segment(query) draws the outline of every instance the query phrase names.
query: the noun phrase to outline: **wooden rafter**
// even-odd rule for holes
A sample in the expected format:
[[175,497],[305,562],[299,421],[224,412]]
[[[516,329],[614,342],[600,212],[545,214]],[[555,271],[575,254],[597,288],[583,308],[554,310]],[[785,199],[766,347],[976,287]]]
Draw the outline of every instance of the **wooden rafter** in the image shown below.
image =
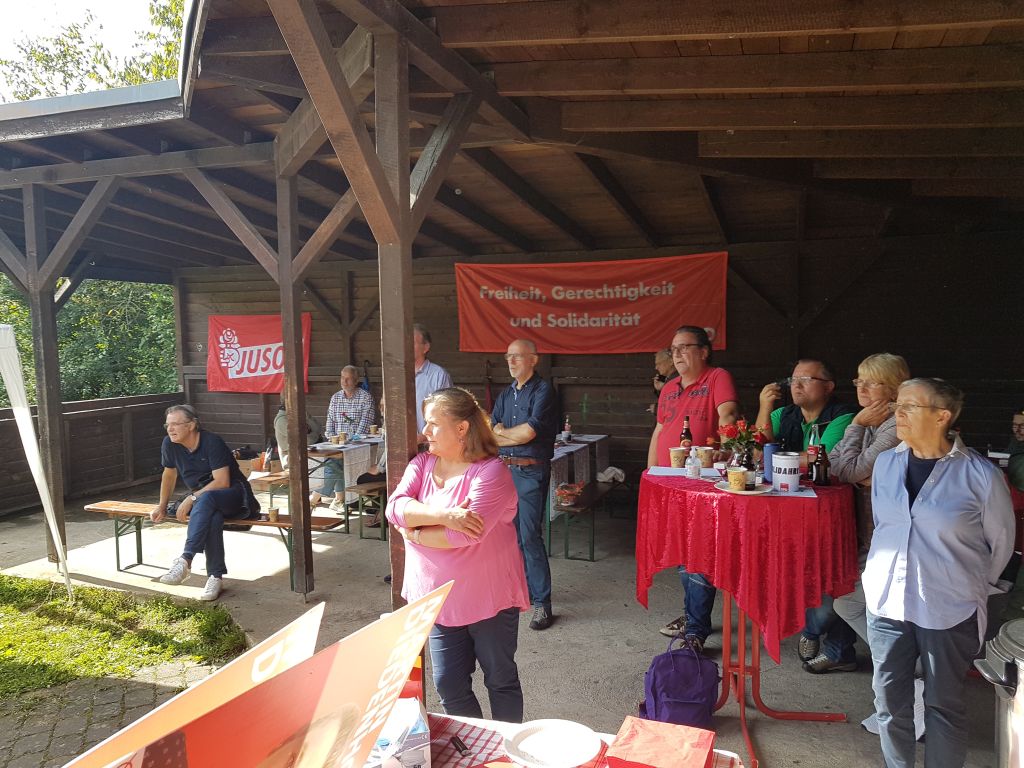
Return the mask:
[[267,0],[280,27],[326,132],[358,200],[364,216],[379,243],[396,242],[400,239],[398,204],[388,185],[384,170],[377,156],[371,139],[359,112],[357,103],[331,45],[314,0]]
[[410,61],[428,76],[452,93],[471,91],[477,93],[481,99],[480,111],[484,118],[493,124],[507,127],[513,139],[529,141],[529,124],[526,115],[512,102],[499,95],[492,84],[461,56],[445,49],[436,35],[395,0],[331,0],[332,4],[359,24],[374,32],[400,34],[408,43],[410,50]]
[[480,101],[476,92],[456,95],[449,104],[441,121],[435,128],[429,140],[420,155],[411,173],[409,194],[412,206],[411,225],[414,232],[419,228],[443,181],[453,158],[459,150],[471,124]]
[[462,153],[495,181],[504,187],[526,205],[561,231],[586,250],[592,250],[596,247],[592,237],[584,228],[565,214],[491,150],[483,149],[467,149]]
[[50,286],[54,285],[89,234],[93,226],[103,213],[107,205],[116,193],[122,180],[117,176],[103,178],[97,181],[88,196],[74,216],[63,234],[53,248],[39,274],[38,278],[40,285]]
[[66,280],[57,291],[54,297],[54,301],[58,311],[62,308],[85,279],[89,276],[89,272],[92,267],[92,257],[88,254],[84,254],[77,264],[67,276]]
[[223,147],[189,150],[150,156],[137,156],[26,167],[0,173],[0,190],[36,183],[49,184],[60,184],[84,181],[95,181],[108,176],[135,177],[177,173],[190,169],[200,168],[239,167],[270,162],[273,158],[273,143],[267,142],[241,147]]
[[632,100],[628,101],[569,102],[562,105],[562,127],[567,130],[584,132],[834,129],[893,128],[909,129],[933,127],[963,128],[1024,126],[1024,94],[1011,93],[957,93],[934,95],[819,97],[775,99]]
[[250,57],[203,55],[201,63],[201,74],[205,78],[258,90],[274,92],[304,99],[307,95],[304,84],[289,54],[276,54],[266,56]]
[[1024,179],[1024,158],[939,158],[873,159],[859,158],[855,159],[831,159],[814,162],[814,173],[818,178],[855,179]]
[[22,251],[13,243],[8,235],[0,227],[0,260],[3,264],[9,276],[22,294],[27,293],[28,277],[26,258]]
[[[289,55],[289,50],[275,20],[271,17],[209,19],[207,23],[203,44],[203,53],[221,56],[239,56],[246,60],[255,54],[268,55]],[[325,13],[322,17],[325,28],[334,47],[340,47],[356,26],[353,21],[342,13]]]
[[353,219],[358,208],[354,192],[350,189],[338,201],[315,231],[304,244],[295,258],[292,269],[293,278],[300,281],[307,275],[309,270],[327,253],[333,243]]
[[591,175],[596,183],[601,187],[618,211],[635,230],[644,238],[648,245],[657,247],[660,243],[660,237],[654,228],[616,176],[600,158],[583,154],[574,155]]
[[1024,130],[1017,128],[995,128],[988,129],[855,130],[805,131],[702,131],[699,135],[699,154],[701,158],[829,158],[852,157],[860,158],[903,157],[1024,157]]
[[[628,3],[606,2],[581,3],[576,0],[556,0],[540,3],[458,5],[431,8],[441,40],[448,48],[556,45],[580,43],[629,43],[664,40],[694,40],[797,35],[846,35],[884,30],[910,31],[956,27],[983,27],[1024,23],[1024,4],[1016,0],[976,0],[970,4],[955,0],[912,0],[895,6],[887,0],[865,0],[855,3],[831,0],[810,3],[803,0],[776,0],[769,9],[756,3],[726,4],[710,0],[681,3],[676,0],[632,0]],[[334,4],[345,10],[344,4],[334,0]]]
[[950,179],[944,180],[926,179],[914,181],[912,185],[913,194],[928,197],[981,197],[985,198],[1012,197],[1024,197],[1024,179]]
[[499,92],[507,96],[613,96],[620,95],[745,94],[883,91],[912,92],[929,89],[952,90],[1024,86],[1024,47],[1019,45],[993,46],[818,52],[795,55],[778,54],[577,60],[543,60],[489,65]]
[[254,226],[242,213],[235,204],[217,184],[199,169],[187,169],[184,174],[238,238],[249,250],[258,263],[276,280],[278,275],[276,250],[272,248]]
[[[500,239],[520,251],[529,252],[536,249],[531,240],[514,227],[497,218],[468,199],[465,195],[446,185],[442,185],[435,196],[436,202],[447,208],[483,230]],[[425,227],[421,230],[429,236],[428,231]]]
[[723,224],[719,209],[705,178],[699,174],[694,174],[695,187],[699,198],[710,220],[712,230],[717,235],[719,245],[724,245],[728,243],[729,239]]

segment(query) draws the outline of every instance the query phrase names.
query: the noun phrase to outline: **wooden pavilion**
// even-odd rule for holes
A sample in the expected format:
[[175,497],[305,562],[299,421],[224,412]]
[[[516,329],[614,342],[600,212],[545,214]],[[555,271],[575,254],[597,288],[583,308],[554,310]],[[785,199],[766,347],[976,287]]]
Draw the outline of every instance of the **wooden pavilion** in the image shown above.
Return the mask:
[[[61,406],[55,323],[60,306],[85,278],[173,283],[182,396],[199,407],[207,426],[235,444],[260,444],[268,434],[277,402],[264,396],[215,394],[206,390],[206,317],[213,313],[281,313],[285,335],[288,411],[323,412],[342,364],[367,362],[388,398],[389,476],[395,482],[413,446],[411,322],[426,321],[435,337],[432,355],[459,383],[481,391],[492,372],[486,355],[459,354],[452,264],[461,261],[591,261],[728,250],[730,346],[715,359],[734,373],[749,414],[761,385],[784,374],[798,355],[828,355],[847,380],[865,355],[884,350],[903,353],[917,374],[943,376],[965,385],[970,399],[963,432],[973,444],[1000,443],[1024,378],[1016,345],[1024,208],[1024,3],[1017,0],[863,2],[611,0],[483,0],[198,0],[188,7],[181,79],[100,93],[0,106],[0,267],[32,303],[40,425],[50,483],[56,496],[145,481],[159,471],[154,449],[168,397]],[[650,356],[586,354],[545,357],[544,364],[575,424],[614,435],[614,463],[633,471],[644,465],[651,421]],[[314,586],[307,508],[297,517],[295,590],[307,594]],[[301,311],[314,312],[309,394],[297,386]],[[0,478],[12,507],[30,484],[22,466],[0,459]],[[293,498],[306,498],[308,482],[298,460],[291,478]],[[291,443],[305,445],[297,419],[291,426]],[[393,566],[401,570],[401,542],[392,542]],[[503,385],[501,360],[494,356],[496,385]]]

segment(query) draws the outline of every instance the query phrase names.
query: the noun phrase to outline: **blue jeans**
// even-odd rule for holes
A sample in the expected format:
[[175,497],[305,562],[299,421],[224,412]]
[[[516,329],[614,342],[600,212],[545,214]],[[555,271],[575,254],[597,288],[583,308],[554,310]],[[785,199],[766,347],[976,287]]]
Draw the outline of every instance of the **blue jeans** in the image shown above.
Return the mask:
[[979,645],[977,614],[948,629],[926,629],[911,623],[881,617],[867,611],[867,631],[874,667],[872,682],[883,756],[888,768],[914,768],[916,743],[913,719],[915,662],[920,659],[924,680],[925,725],[927,737],[925,744],[925,768],[962,768],[965,763],[968,743],[967,716],[963,693],[967,673]]
[[543,605],[550,613],[552,588],[550,568],[544,542],[544,526],[550,477],[550,464],[546,462],[537,465],[509,466],[518,496],[518,510],[516,518],[518,541],[524,560],[526,578],[532,605]]
[[717,591],[706,575],[697,573],[690,573],[681,565],[678,569],[685,594],[685,614],[686,624],[685,635],[694,635],[705,641],[711,633],[711,615]]
[[480,704],[472,689],[472,676],[478,661],[484,675],[484,682],[487,687],[492,720],[521,723],[523,716],[523,694],[514,657],[517,649],[519,620],[519,608],[510,608],[499,612],[493,617],[469,625],[453,627],[435,624],[427,638],[435,687],[439,695],[444,711],[447,715],[483,718]]
[[856,638],[856,633],[835,611],[833,607],[834,599],[829,595],[825,594],[819,607],[805,609],[805,626],[801,632],[807,638],[821,640],[824,635],[824,640],[821,644],[821,651],[833,662],[854,660],[856,656],[854,645]]
[[333,496],[337,493],[343,493],[345,489],[344,469],[340,461],[333,459],[328,459],[322,465],[324,482],[318,492],[322,496]]
[[[188,519],[186,540],[182,556],[191,563],[194,554],[205,553],[206,561],[206,569],[209,576],[223,577],[227,573],[223,535],[224,520],[247,519],[250,515],[250,511],[246,506],[246,495],[244,487],[241,483],[235,483],[230,488],[207,491],[198,496],[191,508]],[[258,507],[254,513],[258,516]]]

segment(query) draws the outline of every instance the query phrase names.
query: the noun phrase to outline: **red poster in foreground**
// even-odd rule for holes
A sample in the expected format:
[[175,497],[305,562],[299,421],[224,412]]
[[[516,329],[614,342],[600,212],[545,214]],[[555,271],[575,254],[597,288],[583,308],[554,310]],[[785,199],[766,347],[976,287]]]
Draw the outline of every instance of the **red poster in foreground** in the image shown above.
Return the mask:
[[542,353],[595,354],[651,352],[668,346],[674,329],[685,324],[707,328],[715,349],[726,348],[726,288],[728,253],[717,252],[688,256],[611,261],[544,264],[455,264],[461,352],[502,352],[513,338],[531,338]]
[[[210,315],[208,321],[207,387],[209,391],[226,391],[260,393],[279,393],[283,386],[284,356],[281,315]],[[301,315],[304,369],[303,378],[304,388],[308,392],[308,373],[310,352],[311,322],[310,312]]]

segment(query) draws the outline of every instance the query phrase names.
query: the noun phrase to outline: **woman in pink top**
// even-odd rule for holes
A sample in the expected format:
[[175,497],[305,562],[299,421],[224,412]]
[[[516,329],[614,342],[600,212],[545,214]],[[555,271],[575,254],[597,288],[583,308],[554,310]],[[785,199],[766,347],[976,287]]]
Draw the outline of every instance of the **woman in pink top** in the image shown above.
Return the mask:
[[516,535],[517,496],[509,469],[497,458],[498,448],[487,417],[472,394],[460,388],[448,388],[431,393],[423,402],[428,451],[413,458],[388,504],[386,515],[407,541],[403,596],[410,602],[452,579],[454,584],[428,639],[434,682],[446,714],[482,718],[481,706],[472,689],[472,673],[479,662],[488,691],[492,718],[512,722],[522,722],[523,698],[515,657],[518,639],[519,613],[529,607],[524,566]]

